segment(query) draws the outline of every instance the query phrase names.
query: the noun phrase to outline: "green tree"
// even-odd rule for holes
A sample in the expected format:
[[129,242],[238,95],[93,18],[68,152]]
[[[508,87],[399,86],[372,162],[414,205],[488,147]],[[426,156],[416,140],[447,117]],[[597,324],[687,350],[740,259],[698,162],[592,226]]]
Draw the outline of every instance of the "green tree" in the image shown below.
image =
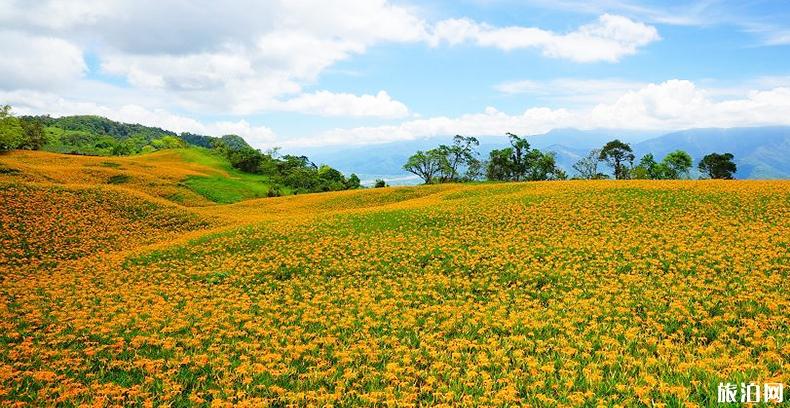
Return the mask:
[[465,137],[457,134],[453,139],[453,144],[449,146],[443,145],[439,146],[439,151],[446,157],[442,162],[443,167],[440,170],[441,173],[440,182],[458,181],[459,177],[459,169],[463,167],[468,167],[476,161],[477,153],[475,149],[479,145],[479,141],[473,137]]
[[23,130],[24,136],[24,140],[20,147],[21,148],[33,150],[40,150],[46,143],[46,138],[44,133],[44,129],[40,121],[33,118],[34,119],[28,118],[24,119],[20,119],[20,124]]
[[359,189],[361,186],[361,182],[359,178],[356,174],[352,173],[348,178],[346,181],[345,185],[346,189]]
[[375,181],[374,188],[382,188],[387,186],[385,180],[381,179],[376,179]]
[[513,155],[513,148],[505,148],[503,149],[494,149],[489,154],[489,159],[486,168],[486,175],[487,179],[501,181],[511,180],[514,169],[511,159]]
[[167,149],[176,149],[186,147],[185,143],[182,139],[172,136],[165,136],[158,139],[151,140],[151,145],[158,150]]
[[651,153],[648,153],[641,158],[639,164],[632,169],[631,173],[631,177],[635,179],[657,179],[661,178],[661,167],[656,161]]
[[256,173],[260,171],[260,165],[263,158],[260,152],[251,148],[241,148],[237,150],[232,150],[227,152],[227,157],[233,167],[245,172],[252,173]]
[[[613,168],[615,177],[617,179],[627,179],[629,174],[629,168],[632,164],[635,157],[629,144],[622,142],[618,138],[607,143],[601,150],[599,157],[599,161],[605,161]],[[627,162],[629,166],[625,166]]]
[[526,160],[529,165],[524,176],[524,180],[535,181],[557,179],[563,179],[567,177],[564,172],[556,166],[556,158],[554,153],[544,153],[537,149],[531,149],[526,156]]
[[403,169],[421,178],[425,184],[433,183],[435,175],[440,173],[442,169],[448,167],[446,152],[438,148],[425,151],[419,151],[410,157],[404,165]]
[[526,177],[530,166],[530,158],[534,158],[536,156],[529,156],[530,149],[530,145],[525,138],[522,138],[512,133],[509,132],[505,134],[509,137],[511,146],[511,176],[516,182]]
[[0,107],[0,151],[16,149],[20,147],[25,142],[25,133],[19,119],[12,115],[10,105],[4,105]]
[[689,171],[693,163],[691,156],[687,153],[680,150],[676,150],[666,155],[662,161],[663,166],[666,170],[663,178],[673,179],[686,178],[690,177]]
[[737,170],[737,165],[733,162],[734,156],[730,153],[719,154],[717,153],[712,153],[703,157],[698,164],[698,169],[704,174],[713,179],[733,179],[734,174]]

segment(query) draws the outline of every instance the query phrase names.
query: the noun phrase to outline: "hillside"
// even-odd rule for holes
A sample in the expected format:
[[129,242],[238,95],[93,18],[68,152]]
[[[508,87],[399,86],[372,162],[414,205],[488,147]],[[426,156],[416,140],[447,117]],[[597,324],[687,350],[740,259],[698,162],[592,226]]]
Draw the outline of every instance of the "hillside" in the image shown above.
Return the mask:
[[[172,192],[203,197],[178,182],[181,177],[231,174],[195,149],[108,160],[22,151],[0,156],[0,272],[0,405],[57,401],[66,405],[114,403],[125,405],[433,405],[630,406],[652,404],[708,406],[719,382],[757,379],[788,383],[789,331],[788,266],[790,181],[590,181],[460,184],[358,190],[250,200],[228,205],[172,200]],[[109,176],[130,175],[128,183],[107,184]]]
[[[0,181],[19,182],[50,183],[58,185],[108,185],[123,189],[136,191],[186,206],[201,206],[236,202],[246,199],[266,197],[271,187],[269,177],[246,173],[233,169],[225,158],[213,151],[201,148],[170,149],[142,155],[114,157],[67,155],[37,151],[16,151],[0,154]],[[281,193],[288,194],[288,189],[281,189]]]
[[167,148],[191,146],[210,148],[219,140],[234,149],[251,148],[241,137],[234,135],[226,135],[219,137],[183,133],[179,134],[160,128],[114,121],[104,117],[87,115],[55,117],[45,116],[24,116],[19,119],[24,122],[35,123],[42,125],[44,139],[42,149],[54,152],[88,155],[115,156],[151,152]]

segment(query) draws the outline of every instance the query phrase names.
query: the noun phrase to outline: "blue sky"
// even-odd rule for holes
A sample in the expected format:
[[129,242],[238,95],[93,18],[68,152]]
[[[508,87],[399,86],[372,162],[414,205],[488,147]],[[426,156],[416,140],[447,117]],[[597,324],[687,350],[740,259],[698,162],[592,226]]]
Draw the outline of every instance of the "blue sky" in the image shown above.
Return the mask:
[[463,134],[481,136],[511,133],[534,134],[565,127],[670,130],[697,127],[790,125],[790,4],[785,1],[701,1],[681,2],[541,0],[533,1],[485,0],[418,2],[384,1],[284,1],[170,2],[115,0],[38,1],[0,0],[0,50],[5,57],[0,62],[0,102],[13,104],[17,113],[94,114],[176,130],[211,134],[238,133],[260,148],[366,144]]

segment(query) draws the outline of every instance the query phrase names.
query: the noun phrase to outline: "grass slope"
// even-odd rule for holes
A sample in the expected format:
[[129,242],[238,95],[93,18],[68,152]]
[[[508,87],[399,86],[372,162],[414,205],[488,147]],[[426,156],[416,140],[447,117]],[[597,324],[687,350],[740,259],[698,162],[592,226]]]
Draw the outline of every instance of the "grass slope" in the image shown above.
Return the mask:
[[[188,232],[163,233],[158,244],[142,238],[51,265],[31,263],[0,275],[0,405],[60,403],[64,404],[308,406],[447,405],[516,406],[715,406],[718,382],[790,382],[789,248],[790,242],[790,181],[592,181],[429,186],[340,192],[244,201],[228,205],[185,207],[148,195],[134,183],[92,186],[102,194],[82,194],[42,181],[20,182],[4,194],[33,224],[82,226],[47,244],[56,252],[77,242],[100,243],[89,231],[102,235],[100,223],[90,223],[92,207],[123,225],[165,230],[172,217],[130,217],[103,194],[117,192],[148,200],[159,211],[193,214],[185,220],[212,220],[208,225],[189,225]],[[3,241],[10,248],[24,247],[18,234]],[[26,235],[46,237],[50,228],[30,229]],[[53,206],[34,198],[42,187]],[[190,162],[197,167],[225,171],[210,164]],[[0,227],[12,233],[16,228],[5,222]],[[161,161],[149,171],[164,172]]]
[[[114,184],[189,206],[205,206],[217,203],[226,204],[254,198],[267,197],[270,187],[270,180],[266,176],[243,173],[231,167],[227,160],[208,149],[193,147],[190,148],[166,150],[148,154],[120,157],[106,157],[76,156],[34,151],[16,151],[0,155],[0,180],[47,182],[62,184],[81,184],[85,185]],[[289,190],[280,189],[281,193],[290,194]]]

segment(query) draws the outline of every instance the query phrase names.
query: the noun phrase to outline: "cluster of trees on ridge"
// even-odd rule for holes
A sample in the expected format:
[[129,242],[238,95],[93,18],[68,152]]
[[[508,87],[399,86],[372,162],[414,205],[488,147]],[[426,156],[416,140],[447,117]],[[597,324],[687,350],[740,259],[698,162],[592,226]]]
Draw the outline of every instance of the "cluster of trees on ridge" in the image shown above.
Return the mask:
[[433,183],[459,182],[480,180],[484,177],[489,180],[510,181],[530,181],[568,178],[557,165],[553,153],[544,153],[537,149],[531,149],[527,140],[509,132],[510,147],[491,151],[487,161],[478,160],[479,154],[476,149],[479,145],[477,138],[455,135],[452,145],[444,145],[425,151],[419,151],[407,159],[403,169],[421,178],[426,184]]
[[287,155],[279,155],[279,148],[271,149],[265,152],[252,148],[238,136],[226,137],[213,139],[211,148],[225,156],[233,167],[248,173],[267,175],[275,184],[274,193],[278,191],[277,185],[287,186],[296,193],[336,191],[361,188],[361,182],[358,176],[353,173],[347,178],[339,171],[327,165],[316,165],[305,156]]
[[10,105],[0,106],[0,152],[15,149],[42,150],[71,154],[103,156],[120,156],[152,152],[160,150],[183,148],[191,146],[205,148],[226,158],[233,167],[243,172],[267,176],[271,183],[270,196],[281,195],[282,186],[295,193],[320,192],[360,188],[360,178],[354,174],[347,177],[337,170],[325,165],[316,165],[305,156],[279,155],[278,149],[262,152],[249,146],[243,138],[235,135],[216,137],[185,133],[179,134],[158,128],[117,122],[98,116],[71,116],[56,118],[48,116],[13,116]]
[[[418,151],[406,160],[403,169],[421,178],[426,184],[485,180],[498,181],[521,181],[564,180],[568,178],[567,174],[557,166],[554,152],[543,152],[530,146],[526,139],[508,132],[510,147],[492,150],[487,160],[480,160],[477,149],[479,142],[476,138],[456,135],[451,145],[442,145],[426,151]],[[634,165],[635,156],[629,144],[616,139],[606,143],[601,149],[595,149],[572,166],[577,173],[573,179],[608,179],[609,175],[598,170],[602,161],[611,168],[615,179],[689,179],[693,161],[692,157],[680,149],[666,155],[659,163],[652,154],[647,154],[641,158],[638,164]],[[737,168],[730,153],[712,153],[703,157],[698,164],[699,171],[709,179],[732,179]]]

